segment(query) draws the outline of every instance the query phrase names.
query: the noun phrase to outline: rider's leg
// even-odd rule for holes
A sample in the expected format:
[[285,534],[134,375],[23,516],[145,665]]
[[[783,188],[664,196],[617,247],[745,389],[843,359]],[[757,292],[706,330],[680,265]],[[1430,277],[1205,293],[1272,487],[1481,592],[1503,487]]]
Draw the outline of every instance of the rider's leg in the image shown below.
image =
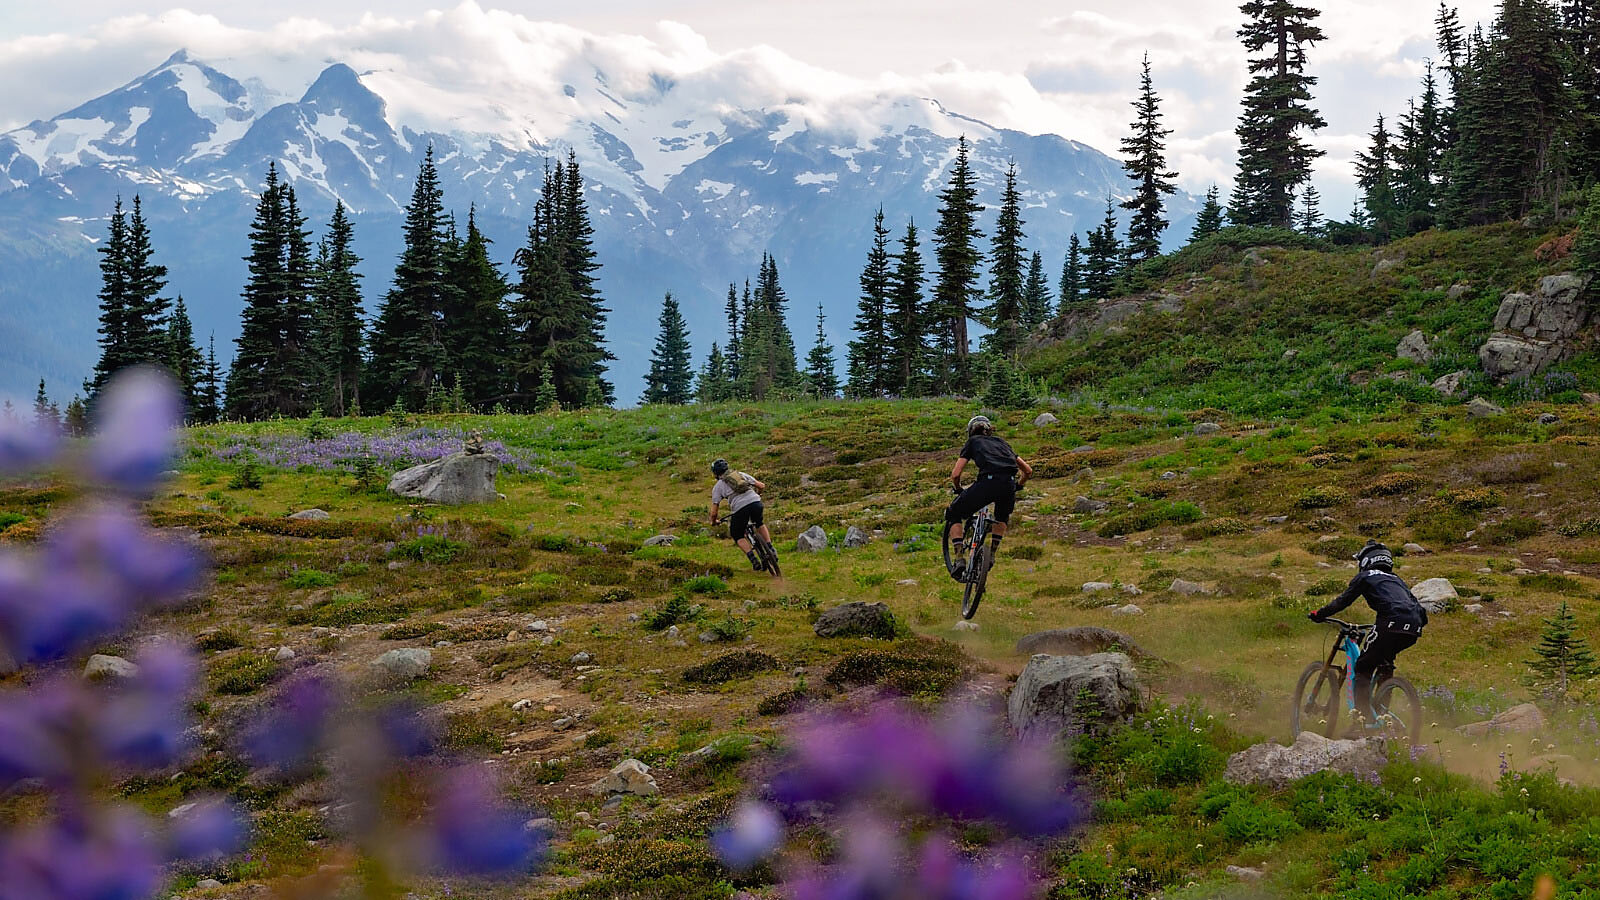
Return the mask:
[[1378,719],[1372,705],[1374,683],[1383,680],[1393,673],[1397,654],[1416,643],[1416,635],[1390,632],[1380,632],[1360,655],[1354,667],[1353,689],[1357,712],[1373,723]]
[[1015,507],[1015,491],[1010,481],[1004,481],[997,487],[994,499],[995,520],[991,527],[991,553],[997,553],[999,544],[1008,531],[1009,518]]

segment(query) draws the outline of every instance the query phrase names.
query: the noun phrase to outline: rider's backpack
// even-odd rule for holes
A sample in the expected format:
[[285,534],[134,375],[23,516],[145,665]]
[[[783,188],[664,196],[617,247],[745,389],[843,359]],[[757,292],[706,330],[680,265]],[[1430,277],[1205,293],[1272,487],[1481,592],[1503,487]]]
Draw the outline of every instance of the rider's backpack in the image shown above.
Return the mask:
[[735,471],[730,471],[721,476],[720,480],[736,495],[746,493],[754,488],[753,479],[744,473]]

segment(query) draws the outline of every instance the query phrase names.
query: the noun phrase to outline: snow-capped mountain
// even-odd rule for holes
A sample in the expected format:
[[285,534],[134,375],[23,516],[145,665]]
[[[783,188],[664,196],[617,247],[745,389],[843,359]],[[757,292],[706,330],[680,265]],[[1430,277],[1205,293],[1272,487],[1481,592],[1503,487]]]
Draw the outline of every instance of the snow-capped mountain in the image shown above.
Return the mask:
[[[160,261],[170,269],[169,295],[184,294],[201,336],[215,333],[219,358],[230,359],[237,326],[248,220],[267,163],[277,161],[318,230],[338,198],[353,210],[369,311],[387,287],[399,246],[400,221],[422,153],[433,146],[448,205],[463,217],[470,203],[506,266],[523,237],[548,161],[574,151],[583,167],[601,262],[601,284],[613,311],[608,328],[619,400],[636,398],[648,360],[660,295],[669,289],[683,301],[699,354],[724,337],[720,311],[727,284],[753,275],[762,251],[774,253],[792,302],[790,327],[808,344],[817,303],[828,313],[827,332],[843,353],[874,212],[881,203],[897,236],[909,216],[929,230],[958,135],[970,139],[985,203],[994,204],[1006,165],[1015,160],[1025,194],[1028,241],[1058,273],[1068,234],[1098,225],[1107,197],[1127,191],[1118,163],[1081,143],[993,127],[922,97],[879,93],[823,110],[791,97],[766,105],[736,105],[665,75],[614,85],[600,65],[562,69],[563,80],[534,95],[452,92],[387,69],[361,73],[342,63],[327,65],[304,92],[283,91],[258,78],[239,79],[180,50],[152,71],[67,113],[0,134],[0,333],[17,338],[0,345],[0,395],[26,396],[42,375],[52,395],[66,400],[95,360],[97,245],[115,196],[141,195]],[[1186,234],[1194,198],[1176,198],[1172,235]]]

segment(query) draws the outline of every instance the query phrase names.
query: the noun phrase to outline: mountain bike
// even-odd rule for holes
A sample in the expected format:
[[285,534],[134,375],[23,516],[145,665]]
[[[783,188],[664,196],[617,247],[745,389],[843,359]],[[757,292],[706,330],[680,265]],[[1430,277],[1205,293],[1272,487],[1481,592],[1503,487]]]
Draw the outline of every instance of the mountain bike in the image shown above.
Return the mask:
[[[993,521],[990,511],[991,503],[965,519],[963,539],[953,545],[950,535],[952,523],[946,522],[942,534],[942,546],[945,565],[952,578],[956,578],[964,585],[961,615],[964,620],[973,619],[985,591],[987,577],[994,561],[992,548],[987,544]],[[963,573],[958,579],[955,563],[958,559],[967,562]]]
[[[1341,691],[1353,722],[1359,723],[1363,718],[1357,709],[1354,691],[1354,666],[1360,655],[1376,635],[1376,627],[1329,618],[1325,622],[1338,628],[1339,632],[1326,661],[1309,663],[1297,682],[1291,716],[1291,735],[1298,735],[1302,730],[1319,731],[1325,737],[1335,738],[1339,721]],[[1371,706],[1377,722],[1368,729],[1374,733],[1393,738],[1405,738],[1411,747],[1419,744],[1422,736],[1422,706],[1415,686],[1389,668],[1375,671]],[[1346,657],[1343,666],[1334,664],[1340,652]]]
[[747,529],[747,535],[751,541],[753,549],[766,570],[775,578],[781,577],[777,553],[772,543],[763,536],[759,527]]

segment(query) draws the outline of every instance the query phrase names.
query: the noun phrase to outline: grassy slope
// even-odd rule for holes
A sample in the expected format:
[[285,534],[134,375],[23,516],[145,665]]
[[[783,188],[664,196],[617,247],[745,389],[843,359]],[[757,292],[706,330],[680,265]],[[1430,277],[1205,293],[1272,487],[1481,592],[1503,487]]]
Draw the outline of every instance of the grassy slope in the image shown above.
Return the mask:
[[[1117,329],[1050,346],[1028,358],[1027,370],[1058,391],[1078,390],[1092,397],[1184,408],[1215,406],[1253,415],[1300,414],[1331,404],[1353,409],[1380,409],[1405,401],[1434,402],[1438,397],[1426,386],[1439,376],[1461,369],[1478,371],[1477,354],[1505,291],[1533,289],[1538,277],[1565,268],[1563,261],[1541,262],[1534,252],[1552,235],[1509,224],[1476,229],[1427,232],[1379,249],[1353,248],[1334,251],[1272,247],[1259,250],[1260,264],[1251,264],[1244,255],[1251,244],[1272,243],[1269,232],[1226,232],[1136,273],[1142,288],[1182,296],[1186,305],[1180,314],[1145,313]],[[1440,339],[1437,358],[1423,367],[1394,357],[1396,343],[1414,327]],[[1587,354],[1558,368],[1578,374],[1586,390],[1594,390],[1600,379],[1594,355]],[[1497,389],[1479,380],[1469,384],[1470,391],[1518,400],[1518,389]],[[1375,376],[1412,372],[1408,383],[1400,384]],[[1379,259],[1400,259],[1396,267],[1374,274]],[[1466,293],[1453,300],[1446,295],[1453,284],[1468,285]]]

